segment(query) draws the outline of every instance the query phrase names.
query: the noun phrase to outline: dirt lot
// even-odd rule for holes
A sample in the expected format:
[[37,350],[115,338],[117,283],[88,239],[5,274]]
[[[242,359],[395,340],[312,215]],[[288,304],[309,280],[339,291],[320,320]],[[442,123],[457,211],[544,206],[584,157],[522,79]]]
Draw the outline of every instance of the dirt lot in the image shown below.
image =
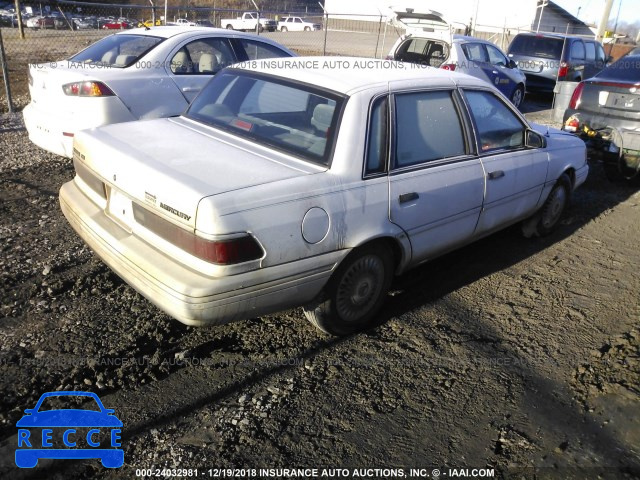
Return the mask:
[[[588,181],[576,194],[558,232],[544,239],[525,240],[514,227],[397,278],[376,329],[343,339],[328,338],[307,323],[300,309],[210,329],[187,328],[163,314],[114,275],[79,240],[60,213],[57,200],[58,187],[73,177],[71,162],[43,152],[29,143],[18,115],[0,117],[0,302],[0,478],[135,478],[142,469],[169,468],[198,469],[199,477],[254,473],[208,470],[226,468],[318,468],[348,468],[340,477],[382,478],[394,473],[410,477],[411,468],[423,468],[423,479],[439,468],[443,478],[456,475],[463,468],[492,469],[499,478],[640,478],[640,253],[640,191],[606,182],[599,165],[594,165]],[[18,438],[16,424],[24,409],[33,407],[42,393],[57,390],[95,391],[123,422],[122,441],[126,464],[119,470],[104,470],[98,461],[41,460],[36,470],[17,469],[13,460]],[[291,472],[270,471],[261,476],[292,478]]]

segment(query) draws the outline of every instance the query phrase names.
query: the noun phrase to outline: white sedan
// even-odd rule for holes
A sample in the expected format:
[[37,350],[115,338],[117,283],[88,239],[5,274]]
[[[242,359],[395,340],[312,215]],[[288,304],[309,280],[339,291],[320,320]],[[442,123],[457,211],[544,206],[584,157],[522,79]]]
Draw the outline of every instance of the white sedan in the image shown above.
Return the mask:
[[323,331],[339,335],[365,328],[374,320],[394,276],[421,263],[520,221],[527,236],[548,234],[556,226],[573,190],[584,182],[588,173],[584,143],[570,134],[528,123],[502,94],[479,79],[438,69],[411,68],[407,64],[354,58],[302,57],[263,61],[224,70],[207,85],[182,116],[102,127],[76,135],[74,146],[75,178],[62,187],[59,200],[66,218],[83,239],[121,277],[163,310],[188,325],[220,324],[303,305],[308,318]]
[[289,57],[295,54],[274,41],[253,35],[219,29],[192,27],[151,27],[124,31],[104,38],[65,61],[30,65],[29,74],[30,103],[24,110],[24,119],[31,141],[48,151],[71,158],[74,134],[83,129],[114,123],[180,115],[213,75],[226,66],[242,61],[276,57]]

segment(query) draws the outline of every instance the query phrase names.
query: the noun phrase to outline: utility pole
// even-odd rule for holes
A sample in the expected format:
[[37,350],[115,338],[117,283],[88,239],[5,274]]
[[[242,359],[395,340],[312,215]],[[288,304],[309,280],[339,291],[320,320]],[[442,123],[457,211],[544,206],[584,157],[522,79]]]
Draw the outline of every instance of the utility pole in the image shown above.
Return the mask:
[[602,42],[603,38],[604,38],[613,4],[613,0],[607,0],[604,12],[601,19],[596,37],[596,40]]

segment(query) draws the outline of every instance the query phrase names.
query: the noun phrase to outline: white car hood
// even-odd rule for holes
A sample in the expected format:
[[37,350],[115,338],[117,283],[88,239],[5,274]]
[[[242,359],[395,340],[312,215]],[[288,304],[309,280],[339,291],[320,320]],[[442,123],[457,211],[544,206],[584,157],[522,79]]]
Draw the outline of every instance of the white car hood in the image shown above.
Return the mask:
[[[195,221],[198,204],[203,198],[235,191],[254,186],[320,172],[326,169],[249,142],[182,117],[123,123],[82,131],[76,137],[74,145],[74,159],[81,160],[111,186],[115,187],[130,197],[164,214],[176,212],[173,219],[195,228]],[[169,205],[171,209],[160,210],[161,205]]]

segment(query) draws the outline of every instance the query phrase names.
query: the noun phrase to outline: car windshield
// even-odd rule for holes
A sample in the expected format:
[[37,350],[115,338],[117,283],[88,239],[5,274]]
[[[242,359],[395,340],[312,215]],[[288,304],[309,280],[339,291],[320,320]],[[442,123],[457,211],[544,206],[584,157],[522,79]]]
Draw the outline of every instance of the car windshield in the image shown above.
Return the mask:
[[231,132],[236,135],[250,139],[257,143],[273,147],[315,163],[328,165],[337,128],[339,114],[344,98],[336,93],[274,77],[235,70],[225,70],[214,77],[192,103],[186,114],[187,117]]
[[51,396],[44,398],[38,410],[39,412],[64,409],[78,409],[96,411],[102,411],[93,397],[82,395],[57,395],[55,396]]
[[613,80],[637,83],[640,83],[640,55],[628,55],[621,58],[608,67],[597,74],[596,77],[600,80]]
[[164,40],[161,38],[145,35],[135,35],[131,34],[119,35],[116,34],[106,37],[90,46],[69,59],[72,62],[113,67],[124,68],[133,64],[153,48]]
[[562,54],[563,46],[563,39],[538,36],[520,35],[515,37],[509,48],[509,53],[518,55],[547,58],[560,59]]

